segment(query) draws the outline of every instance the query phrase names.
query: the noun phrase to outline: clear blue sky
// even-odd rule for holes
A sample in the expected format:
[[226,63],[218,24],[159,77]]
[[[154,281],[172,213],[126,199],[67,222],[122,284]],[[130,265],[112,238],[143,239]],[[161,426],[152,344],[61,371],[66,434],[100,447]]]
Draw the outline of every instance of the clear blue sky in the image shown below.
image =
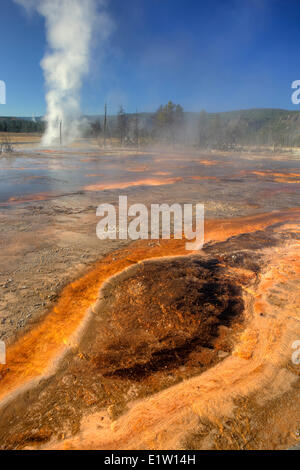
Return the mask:
[[[300,109],[291,103],[291,82],[300,78],[300,0],[218,0],[212,1],[190,0],[109,0],[107,10],[116,25],[106,46],[104,59],[99,59],[102,49],[100,45],[94,47],[91,74],[85,81],[82,94],[82,107],[84,114],[102,113],[104,100],[108,101],[110,112],[115,112],[121,102],[128,112],[154,110],[162,103],[172,100],[183,105],[186,110],[197,111],[203,109],[210,112],[255,107],[272,107],[290,109]],[[36,14],[30,17],[11,0],[1,0],[0,11],[0,80],[5,80],[7,85],[7,105],[0,105],[0,115],[42,115],[45,111],[43,76],[39,64],[45,50],[45,35],[43,19]]]

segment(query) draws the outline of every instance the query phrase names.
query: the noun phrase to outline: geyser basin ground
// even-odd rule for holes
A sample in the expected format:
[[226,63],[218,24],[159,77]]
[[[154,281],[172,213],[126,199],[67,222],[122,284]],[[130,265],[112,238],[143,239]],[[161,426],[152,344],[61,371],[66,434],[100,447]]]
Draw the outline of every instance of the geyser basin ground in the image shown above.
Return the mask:
[[[18,396],[1,409],[0,436],[2,448],[20,448],[39,445],[51,439],[50,447],[83,448],[149,448],[149,434],[161,437],[161,444],[157,443],[157,448],[168,448],[172,441],[174,448],[185,447],[191,442],[201,448],[203,433],[197,402],[205,390],[193,382],[204,380],[209,369],[214,372],[207,384],[214,384],[215,390],[208,394],[204,421],[206,432],[205,446],[217,448],[220,439],[227,448],[249,448],[266,446],[265,440],[251,442],[261,430],[260,414],[267,410],[252,403],[251,416],[247,407],[242,409],[248,420],[255,418],[245,438],[231,442],[225,431],[216,441],[210,435],[215,436],[214,421],[210,421],[217,412],[231,416],[239,402],[232,408],[231,399],[241,397],[248,400],[256,393],[262,392],[266,401],[272,397],[271,389],[276,381],[277,398],[284,394],[297,392],[297,372],[281,348],[287,334],[290,341],[291,325],[295,335],[295,317],[293,313],[299,303],[299,283],[292,295],[289,289],[299,281],[299,232],[294,225],[278,223],[264,230],[232,237],[226,241],[207,244],[202,254],[142,262],[120,273],[103,286],[100,299],[78,344],[74,344],[62,360],[54,374]],[[153,394],[154,407],[145,402],[150,416],[141,411],[142,401],[137,407],[128,406],[132,401]],[[122,250],[114,255],[115,260],[136,253],[147,253],[147,244],[143,242],[130,251]],[[178,412],[186,416],[180,429],[165,425],[164,420],[178,419]],[[167,415],[158,393],[161,389],[168,398]],[[274,417],[272,413],[263,417],[263,432],[267,432],[268,422]],[[293,410],[293,417],[288,423],[295,428],[299,415]],[[121,436],[114,431],[119,421],[121,428]],[[234,392],[236,386],[244,388],[243,394]],[[292,437],[289,432],[285,437],[285,444],[289,443]],[[129,420],[124,429],[123,420]]]
[[[240,287],[232,275],[224,279],[225,273],[217,260],[206,256],[205,259],[197,257],[187,257],[141,263],[122,272],[111,280],[102,290],[101,297],[81,339],[65,357],[54,377],[44,380],[36,387],[18,397],[4,408],[0,423],[10,422],[9,437],[3,426],[2,445],[16,447],[42,442],[52,435],[78,431],[80,420],[91,408],[100,410],[106,405],[116,416],[125,409],[128,402],[135,397],[148,395],[204,370],[219,362],[231,351],[233,342],[231,337],[242,321],[243,302]],[[168,296],[158,295],[158,290],[168,291]],[[16,422],[12,416],[18,408],[18,417]],[[33,405],[29,414],[28,402]],[[142,281],[144,285],[144,292],[140,291]],[[126,297],[130,283],[132,289]],[[57,404],[52,408],[53,401]]]
[[[74,150],[75,159],[92,159],[97,171],[91,184],[103,185],[102,190],[88,190],[72,181],[74,193],[56,198],[56,191],[43,198],[33,192],[22,204],[22,198],[2,208],[0,217],[1,261],[1,338],[13,342],[16,334],[20,339],[16,348],[12,345],[9,351],[17,351],[16,362],[1,370],[0,393],[12,398],[1,410],[1,445],[5,448],[20,448],[34,445],[75,448],[175,448],[191,446],[206,448],[252,448],[287,447],[297,441],[296,432],[299,421],[296,391],[298,382],[297,368],[291,362],[291,343],[300,336],[297,314],[299,295],[299,256],[296,237],[299,224],[299,211],[293,209],[299,202],[299,187],[294,176],[299,170],[299,161],[296,156],[287,155],[171,154],[119,152],[107,153],[97,151],[94,156]],[[190,339],[189,315],[183,317],[183,328],[179,336],[168,340],[168,322],[158,338],[166,348],[159,349],[159,341],[149,342],[121,358],[125,366],[120,370],[91,349],[91,342],[85,342],[81,332],[52,376],[39,381],[35,386],[15,397],[9,392],[48,369],[69,344],[70,338],[84,319],[89,306],[95,304],[102,283],[118,272],[134,285],[135,280],[125,268],[152,257],[186,255],[184,245],[176,242],[131,244],[127,246],[108,241],[100,243],[95,234],[97,204],[104,202],[115,203],[120,193],[116,184],[134,181],[134,185],[120,188],[132,203],[204,202],[206,206],[206,245],[202,260],[216,260],[216,266],[237,289],[242,291],[243,310],[232,325],[219,325],[209,344],[193,344],[198,350],[187,351],[186,342],[201,333],[195,329]],[[87,321],[85,335],[96,335],[96,340],[110,348],[105,335]],[[167,351],[166,370],[153,367],[153,353]],[[111,295],[106,302],[107,311],[118,306],[121,320],[125,313],[123,303]],[[99,168],[114,165],[114,177],[110,176],[110,189],[103,188],[106,183]],[[71,166],[73,156],[63,153],[54,156]],[[190,286],[189,268],[185,264],[181,278]],[[53,154],[44,153],[45,166],[53,164]],[[185,354],[178,359],[172,354],[183,344]],[[130,268],[140,277],[143,264]],[[160,180],[160,185],[152,186],[150,176]],[[118,339],[116,322],[109,325]],[[247,432],[239,427],[241,422],[249,423]],[[164,179],[177,178],[176,182],[164,185]],[[9,163],[16,166],[20,156],[15,156]],[[289,182],[277,181],[281,172]],[[176,314],[163,303],[167,315]],[[34,152],[23,165],[37,158]],[[120,298],[126,294],[120,285]],[[193,307],[191,296],[188,312]],[[96,313],[88,319],[96,321]],[[271,406],[279,412],[271,414]],[[173,273],[181,271],[178,264]],[[94,376],[91,367],[98,368]],[[149,185],[142,184],[147,178]]]

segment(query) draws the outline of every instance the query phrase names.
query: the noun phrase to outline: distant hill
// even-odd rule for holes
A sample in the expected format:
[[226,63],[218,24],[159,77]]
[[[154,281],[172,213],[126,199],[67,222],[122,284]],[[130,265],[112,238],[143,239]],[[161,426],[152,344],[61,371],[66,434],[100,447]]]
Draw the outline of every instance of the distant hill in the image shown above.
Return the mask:
[[[225,147],[237,145],[264,145],[287,146],[300,146],[300,111],[293,111],[278,109],[253,109],[232,111],[216,113],[196,112],[184,112],[184,122],[182,131],[180,133],[188,143],[205,147]],[[128,114],[127,117],[129,129],[133,127],[135,120],[138,119],[142,134],[151,135],[154,128],[154,119],[155,113],[139,113],[137,118],[135,114]],[[116,126],[117,116],[108,116],[108,124],[114,133],[113,128]],[[90,122],[98,120],[103,124],[104,115],[88,116]]]
[[188,119],[193,123],[197,122],[196,127],[198,131],[199,143],[205,146],[228,146],[238,144],[243,145],[265,145],[288,146],[300,146],[300,112],[277,109],[251,109],[247,110],[232,111],[217,113],[207,113],[204,111],[195,114],[187,113]]
[[[238,145],[251,145],[300,146],[300,111],[294,111],[266,108],[268,109],[253,109],[232,111],[216,113],[198,112],[184,112],[184,119],[180,128],[176,133],[178,139],[183,139],[187,143],[208,147],[228,147]],[[20,118],[8,117],[0,117],[0,132],[42,132],[45,124],[42,117],[31,118],[27,117]],[[138,126],[140,135],[147,139],[155,138],[155,127],[157,123],[155,119],[155,113],[139,113],[137,114],[126,114],[128,139],[132,136],[134,127]],[[109,115],[107,119],[108,133],[115,138],[118,134],[118,119],[116,115]],[[85,116],[92,128],[94,123],[98,122],[97,128],[99,133],[103,132],[104,115],[99,115]]]
[[0,117],[0,132],[26,133],[39,132],[43,132],[45,124],[40,117],[36,118],[22,117]]
[[280,145],[300,145],[300,111],[290,111],[279,109],[248,109],[250,110],[235,111],[219,113],[224,130],[235,135],[238,140],[245,140],[261,142]]

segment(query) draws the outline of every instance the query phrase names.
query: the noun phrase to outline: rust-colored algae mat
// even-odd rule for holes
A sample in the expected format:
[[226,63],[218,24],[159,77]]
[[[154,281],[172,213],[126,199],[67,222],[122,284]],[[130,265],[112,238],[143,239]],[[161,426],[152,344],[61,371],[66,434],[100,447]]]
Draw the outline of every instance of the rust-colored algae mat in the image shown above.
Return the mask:
[[[172,240],[153,241],[147,240],[134,242],[128,247],[111,253],[92,266],[89,272],[63,289],[58,301],[48,314],[39,324],[8,348],[7,355],[7,365],[0,366],[0,401],[7,397],[19,387],[24,385],[48,372],[56,359],[62,352],[71,337],[77,330],[86,316],[89,308],[95,304],[98,298],[100,289],[106,280],[132,265],[146,259],[157,258],[167,256],[178,256],[192,253],[185,250],[185,240]],[[212,240],[219,241],[225,240],[229,237],[243,233],[250,233],[280,222],[291,221],[300,216],[300,209],[290,209],[290,210],[233,219],[208,220],[205,224],[205,243]]]
[[97,299],[101,286],[107,279],[135,263],[147,258],[169,255],[178,255],[184,252],[184,242],[180,240],[167,241],[161,241],[159,245],[151,247],[146,243],[133,243],[129,249],[117,251],[100,260],[87,274],[64,288],[57,303],[41,323],[30,332],[18,340],[15,344],[8,348],[7,355],[7,365],[0,366],[1,379],[0,384],[0,399],[2,399],[17,387],[37,377],[47,370],[57,355],[67,343],[69,338],[76,330],[85,316],[89,307],[93,306]]

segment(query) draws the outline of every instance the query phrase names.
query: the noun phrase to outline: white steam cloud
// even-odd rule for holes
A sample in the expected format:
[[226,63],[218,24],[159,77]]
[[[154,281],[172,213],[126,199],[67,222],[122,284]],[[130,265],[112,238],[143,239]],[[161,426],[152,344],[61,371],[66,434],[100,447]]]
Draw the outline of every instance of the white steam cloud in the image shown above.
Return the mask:
[[62,123],[62,132],[64,143],[68,143],[80,136],[84,123],[81,117],[80,106],[80,93],[83,80],[89,69],[92,40],[96,27],[103,39],[108,35],[110,28],[110,22],[104,11],[100,12],[98,6],[103,7],[105,2],[100,0],[14,0],[28,10],[35,10],[45,18],[48,51],[40,63],[44,73],[47,91],[46,97],[47,107],[47,112],[46,116],[47,126],[43,139],[43,144],[47,146],[58,144],[60,135],[60,123]]

